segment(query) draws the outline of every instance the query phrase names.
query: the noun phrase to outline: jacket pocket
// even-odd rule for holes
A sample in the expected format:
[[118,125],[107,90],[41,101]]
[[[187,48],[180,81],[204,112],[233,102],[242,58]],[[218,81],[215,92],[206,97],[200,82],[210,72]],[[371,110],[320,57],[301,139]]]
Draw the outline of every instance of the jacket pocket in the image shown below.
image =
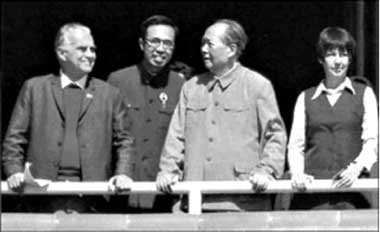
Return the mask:
[[248,111],[249,107],[249,105],[243,102],[237,102],[239,101],[234,102],[232,101],[228,101],[223,103],[223,108],[225,112],[234,112],[232,113],[239,112],[243,112]]
[[236,162],[234,165],[234,170],[235,180],[248,180],[250,172],[253,170],[253,166],[246,162]]
[[250,115],[249,105],[243,102],[237,101],[228,101],[223,103],[222,107],[222,121],[225,122],[225,126],[229,134],[234,137],[238,135],[240,137],[249,133],[249,130],[252,119],[252,115]]
[[188,128],[192,128],[196,125],[203,122],[205,118],[205,112],[208,106],[208,102],[206,101],[202,101],[198,100],[196,101],[189,101],[187,105],[186,106],[186,125]]
[[140,107],[141,108],[139,105],[129,102],[125,102],[126,107],[130,110],[135,111],[140,111]]

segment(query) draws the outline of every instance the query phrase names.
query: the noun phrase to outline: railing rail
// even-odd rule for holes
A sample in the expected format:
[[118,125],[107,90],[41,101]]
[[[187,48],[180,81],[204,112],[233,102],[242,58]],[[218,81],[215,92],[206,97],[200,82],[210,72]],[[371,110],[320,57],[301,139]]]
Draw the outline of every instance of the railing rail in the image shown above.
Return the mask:
[[[189,214],[201,214],[202,194],[235,193],[254,193],[252,186],[249,181],[188,181],[184,182],[180,182],[172,186],[173,194],[189,194]],[[50,184],[42,188],[28,186],[24,188],[23,194],[30,194],[75,195],[79,194],[92,195],[97,195],[104,194],[109,195],[114,193],[109,190],[107,182],[51,182]],[[378,179],[359,179],[349,188],[334,188],[332,180],[314,180],[313,183],[308,186],[307,192],[360,192],[365,191],[372,192],[378,190]],[[117,194],[131,194],[152,193],[161,194],[161,192],[157,190],[155,182],[134,182],[131,187],[131,191],[126,191]],[[276,181],[270,182],[267,189],[260,193],[298,193],[291,186],[290,180],[278,180]],[[1,184],[1,194],[19,194],[9,189],[7,183],[3,181]]]

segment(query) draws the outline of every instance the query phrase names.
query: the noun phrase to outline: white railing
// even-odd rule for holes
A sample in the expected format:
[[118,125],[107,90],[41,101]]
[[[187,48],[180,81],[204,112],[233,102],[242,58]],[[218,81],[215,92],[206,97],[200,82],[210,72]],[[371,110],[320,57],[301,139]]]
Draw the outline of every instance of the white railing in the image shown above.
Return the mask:
[[[188,194],[189,206],[189,213],[192,214],[197,215],[201,214],[202,194],[237,193],[254,193],[252,186],[249,181],[187,181],[185,182],[180,182],[172,186],[173,194]],[[54,194],[75,195],[79,194],[88,195],[115,194],[108,189],[108,182],[51,182],[50,184],[44,187],[36,187],[28,186],[23,190],[23,194]],[[352,192],[365,191],[372,192],[378,190],[378,179],[359,179],[350,188],[336,188],[331,184],[333,184],[332,180],[314,180],[313,183],[308,186],[307,192]],[[128,194],[161,193],[156,188],[155,182],[134,182],[130,191],[126,191],[118,194]],[[260,193],[294,193],[298,192],[292,188],[289,180],[279,180],[269,183],[267,190]],[[1,194],[19,194],[9,189],[7,183],[3,181],[1,184]]]

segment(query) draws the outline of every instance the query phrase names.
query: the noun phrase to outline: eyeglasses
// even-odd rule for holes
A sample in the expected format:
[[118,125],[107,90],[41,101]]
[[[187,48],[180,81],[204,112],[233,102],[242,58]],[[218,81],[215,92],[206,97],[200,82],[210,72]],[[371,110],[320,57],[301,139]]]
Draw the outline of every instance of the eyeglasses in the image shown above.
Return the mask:
[[162,44],[165,49],[172,49],[174,46],[174,42],[170,40],[162,40],[158,38],[153,38],[151,39],[147,39],[145,40],[150,47],[157,48]]

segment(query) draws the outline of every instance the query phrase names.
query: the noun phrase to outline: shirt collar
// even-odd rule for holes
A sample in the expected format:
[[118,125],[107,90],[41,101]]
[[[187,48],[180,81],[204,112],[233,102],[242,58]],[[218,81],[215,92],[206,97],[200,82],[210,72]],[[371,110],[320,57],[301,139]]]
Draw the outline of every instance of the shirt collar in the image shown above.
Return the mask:
[[316,90],[314,94],[311,99],[312,100],[316,99],[320,95],[324,92],[329,93],[336,93],[341,92],[346,89],[350,90],[354,96],[356,93],[354,88],[353,88],[351,80],[347,77],[346,77],[344,81],[337,87],[334,89],[327,89],[323,81],[318,85]]
[[85,87],[86,82],[87,80],[87,76],[84,76],[80,79],[76,81],[72,81],[61,69],[60,71],[60,75],[61,85],[62,89],[66,87],[72,83],[78,86],[83,90]]
[[212,80],[210,81],[208,85],[208,89],[211,90],[214,86],[217,81],[219,81],[222,88],[225,88],[231,84],[234,79],[236,79],[236,75],[234,75],[235,72],[240,65],[240,63],[239,62],[235,62],[232,68],[226,72],[226,73],[221,76],[216,76],[214,75]]

